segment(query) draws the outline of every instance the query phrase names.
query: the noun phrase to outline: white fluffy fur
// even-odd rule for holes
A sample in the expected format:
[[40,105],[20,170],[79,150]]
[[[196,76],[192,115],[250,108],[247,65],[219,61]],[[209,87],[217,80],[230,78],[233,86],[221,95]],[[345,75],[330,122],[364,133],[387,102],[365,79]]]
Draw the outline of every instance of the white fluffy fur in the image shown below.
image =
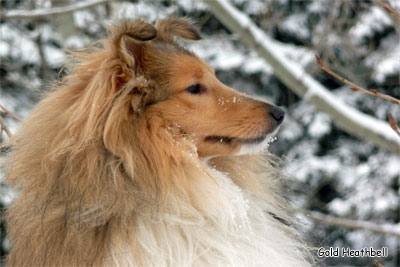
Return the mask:
[[[113,245],[106,265],[159,267],[164,266],[233,266],[241,267],[250,266],[281,266],[285,267],[294,266],[309,266],[309,262],[304,259],[304,245],[291,236],[291,229],[272,217],[265,211],[275,211],[275,205],[259,199],[246,192],[242,191],[227,175],[211,167],[206,163],[201,163],[203,171],[199,172],[186,173],[186,175],[195,175],[192,180],[194,190],[196,190],[196,197],[188,201],[179,189],[169,195],[166,214],[155,211],[137,216],[137,228],[128,233],[121,233],[121,236],[114,236],[112,241]],[[120,240],[136,240],[131,243],[125,243]],[[210,183],[210,175],[213,181]],[[126,237],[132,234],[131,238]]]

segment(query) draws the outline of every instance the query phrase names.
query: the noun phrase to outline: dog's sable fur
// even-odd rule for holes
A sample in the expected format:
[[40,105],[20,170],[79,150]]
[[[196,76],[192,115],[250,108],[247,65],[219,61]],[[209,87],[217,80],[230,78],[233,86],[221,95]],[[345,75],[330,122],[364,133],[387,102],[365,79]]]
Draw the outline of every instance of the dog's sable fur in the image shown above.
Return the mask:
[[72,73],[64,78],[35,108],[14,137],[14,149],[8,162],[6,179],[21,192],[9,209],[7,219],[11,249],[8,259],[8,266],[241,266],[309,266],[307,249],[296,233],[279,193],[280,176],[271,155],[237,155],[243,148],[261,146],[280,124],[270,114],[274,106],[240,94],[217,80],[212,69],[193,53],[179,46],[174,39],[199,40],[201,35],[189,19],[166,19],[157,21],[155,26],[143,21],[124,22],[111,28],[109,38],[101,41],[102,45],[77,54]]

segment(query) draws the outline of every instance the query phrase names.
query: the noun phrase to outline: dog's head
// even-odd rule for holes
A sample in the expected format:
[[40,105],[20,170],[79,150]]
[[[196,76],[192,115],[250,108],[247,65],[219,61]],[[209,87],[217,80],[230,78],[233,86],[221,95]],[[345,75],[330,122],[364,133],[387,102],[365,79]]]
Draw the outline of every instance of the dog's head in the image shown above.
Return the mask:
[[[164,127],[179,135],[194,141],[199,157],[210,157],[220,155],[244,154],[264,146],[269,142],[284,118],[283,110],[271,104],[254,99],[236,91],[219,81],[216,77],[214,71],[207,63],[191,52],[181,47],[176,41],[176,37],[187,40],[199,40],[200,36],[196,28],[189,19],[165,19],[157,22],[154,26],[142,21],[125,22],[121,25],[112,29],[112,40],[117,48],[118,56],[129,72],[118,79],[122,87],[130,87],[130,102],[132,114],[136,116],[151,117],[158,117],[165,121]],[[137,86],[139,79],[142,83],[147,86]]]

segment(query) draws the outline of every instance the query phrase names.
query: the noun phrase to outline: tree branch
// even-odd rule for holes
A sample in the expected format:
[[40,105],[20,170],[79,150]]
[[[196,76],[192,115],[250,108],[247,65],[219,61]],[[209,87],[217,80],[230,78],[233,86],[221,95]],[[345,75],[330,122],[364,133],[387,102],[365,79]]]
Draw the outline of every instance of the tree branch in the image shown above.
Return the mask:
[[11,10],[0,13],[0,17],[3,19],[34,19],[44,17],[57,15],[62,14],[69,13],[80,10],[95,6],[104,3],[111,1],[109,0],[88,0],[83,2],[79,2],[66,6],[62,7],[50,8],[44,8],[32,10]]
[[36,44],[39,53],[40,61],[40,76],[42,80],[42,81],[47,82],[51,80],[51,76],[50,69],[45,56],[44,51],[42,40],[42,34],[39,32],[37,37],[33,40]]
[[[360,87],[344,78],[340,75],[329,69],[317,55],[315,55],[317,61],[320,66],[324,71],[338,79],[344,83],[350,86],[350,87],[353,91],[375,96],[386,100],[394,104],[400,105],[400,100],[388,95],[380,93],[374,89],[367,90]],[[400,136],[400,132],[397,126],[397,124],[395,120],[390,113],[388,116],[389,123],[392,129]]]
[[383,1],[379,0],[375,0],[375,2],[385,10],[385,11],[394,16],[398,19],[400,18],[400,12],[394,9],[390,4],[391,3],[384,3]]
[[13,135],[11,133],[10,131],[6,125],[2,117],[0,115],[0,138],[2,135],[3,131],[6,133],[9,138]]
[[391,114],[388,114],[388,120],[391,127],[400,137],[400,131],[397,125],[397,123]]
[[[4,121],[2,117],[0,115],[0,140],[1,140],[3,132],[5,132],[10,139],[12,136],[11,132]],[[0,114],[7,114],[11,116],[13,118],[18,121],[20,121],[20,119],[12,112],[7,109],[2,105],[0,103]]]
[[374,260],[373,263],[375,266],[380,267],[384,267],[378,260]]
[[340,75],[329,69],[320,58],[316,55],[315,56],[317,61],[320,66],[323,70],[341,81],[346,84],[349,85],[352,90],[356,92],[361,92],[365,94],[376,96],[384,99],[394,104],[400,105],[400,100],[388,95],[380,93],[374,89],[367,90],[360,87],[344,78]]
[[387,123],[365,114],[354,108],[347,105],[330,92],[321,84],[308,74],[304,70],[301,66],[285,57],[280,51],[279,46],[252,22],[249,17],[238,10],[225,0],[214,0],[212,1],[205,1],[217,18],[233,32],[237,33],[246,44],[253,48],[259,55],[262,58],[274,68],[275,75],[290,89],[300,97],[312,104],[319,110],[328,114],[337,125],[347,132],[364,140],[370,141],[379,146],[400,155],[400,140]]
[[341,227],[360,230],[366,230],[377,233],[382,234],[394,236],[400,239],[400,224],[396,225],[388,224],[378,224],[365,221],[357,220],[353,220],[335,217],[330,215],[326,215],[322,213],[313,211],[305,210],[294,210],[297,212],[306,215],[308,219],[309,217],[315,221],[336,226]]
[[15,120],[20,121],[20,118],[18,117],[12,112],[7,109],[2,105],[0,103],[0,110],[3,110],[3,113],[7,114],[14,118]]

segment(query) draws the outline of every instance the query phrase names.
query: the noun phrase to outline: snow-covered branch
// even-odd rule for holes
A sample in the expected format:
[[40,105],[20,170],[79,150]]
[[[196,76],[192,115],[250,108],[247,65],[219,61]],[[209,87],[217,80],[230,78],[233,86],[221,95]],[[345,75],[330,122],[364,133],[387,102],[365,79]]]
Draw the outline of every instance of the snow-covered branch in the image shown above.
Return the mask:
[[306,210],[296,210],[296,212],[306,215],[308,219],[309,218],[315,221],[346,228],[355,229],[367,230],[373,232],[394,236],[400,238],[400,225],[382,224],[378,224],[365,221],[345,219],[323,214],[319,212],[312,211]]
[[50,8],[44,8],[32,10],[11,10],[0,13],[0,17],[3,19],[33,19],[50,16],[62,14],[69,13],[80,10],[95,6],[104,3],[111,1],[109,0],[86,0],[88,1],[78,2],[67,6]]
[[273,67],[276,76],[290,89],[305,100],[312,104],[319,110],[328,114],[337,125],[349,133],[360,138],[374,143],[379,146],[400,155],[400,139],[392,130],[388,123],[382,121],[367,115],[354,108],[347,105],[336,96],[329,92],[325,87],[304,71],[300,65],[288,59],[281,53],[277,42],[268,37],[265,33],[254,24],[248,16],[238,10],[226,0],[215,0],[213,1],[205,1],[217,18],[233,32],[238,34],[245,43],[251,47],[268,63]]

